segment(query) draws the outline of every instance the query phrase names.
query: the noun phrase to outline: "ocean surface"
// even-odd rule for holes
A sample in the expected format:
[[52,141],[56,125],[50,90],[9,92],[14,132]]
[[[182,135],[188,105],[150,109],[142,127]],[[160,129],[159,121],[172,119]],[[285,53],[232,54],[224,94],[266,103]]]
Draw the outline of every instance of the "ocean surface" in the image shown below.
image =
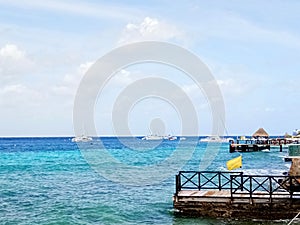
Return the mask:
[[[289,221],[252,221],[205,218],[192,218],[180,216],[173,210],[172,199],[175,188],[175,176],[178,162],[178,170],[198,170],[206,161],[208,148],[206,143],[198,143],[198,137],[189,137],[182,141],[165,141],[154,145],[153,142],[137,140],[133,138],[116,138],[112,137],[100,138],[90,143],[85,143],[86,150],[72,142],[70,137],[61,138],[0,138],[0,224],[156,224],[198,224],[202,225],[269,224],[287,224]],[[263,152],[243,153],[243,167],[239,170],[249,174],[270,174],[279,175],[288,170],[290,163],[283,160],[287,150],[279,153],[279,149],[271,149],[270,153]],[[237,153],[229,154],[229,144],[223,143],[212,155],[216,155],[206,169],[212,171],[226,171],[226,161],[235,157]],[[192,147],[196,149],[190,154],[180,154],[172,161],[172,165],[161,167],[155,173],[149,174],[149,166],[155,167],[169,158],[173,158],[173,153],[179,150],[189,152]],[[85,157],[84,151],[106,153],[101,160],[101,167],[95,169]],[[153,177],[145,183],[141,178],[142,174]],[[114,169],[114,163],[109,162],[109,156],[119,162]],[[161,175],[161,180],[155,179]]]

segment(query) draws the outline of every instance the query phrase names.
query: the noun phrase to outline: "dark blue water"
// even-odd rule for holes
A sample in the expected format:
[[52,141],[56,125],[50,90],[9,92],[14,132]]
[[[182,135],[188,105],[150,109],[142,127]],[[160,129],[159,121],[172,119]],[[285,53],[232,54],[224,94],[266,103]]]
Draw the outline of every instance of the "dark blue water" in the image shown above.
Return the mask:
[[[155,166],[165,162],[169,158],[180,148],[183,152],[193,148],[198,139],[190,137],[183,141],[164,141],[158,145],[152,143],[138,141],[132,138],[102,138],[91,143],[85,143],[84,151],[95,152],[101,156],[104,151],[117,161],[122,166],[114,169],[113,164],[107,163],[105,158],[101,159],[101,171],[97,171],[86,160],[82,151],[75,143],[71,142],[71,138],[0,138],[0,224],[218,224],[287,224],[287,221],[268,222],[242,221],[207,218],[192,218],[182,217],[173,212],[172,197],[175,187],[174,177],[176,173],[175,171],[168,175],[168,167],[162,167],[158,169],[157,174],[166,174],[163,180],[145,185],[131,168],[138,168],[139,172],[147,174],[148,166]],[[280,175],[289,168],[289,163],[285,163],[282,159],[285,153],[280,153],[278,149],[272,149],[270,153],[259,152],[243,154],[243,172],[253,174],[273,174]],[[179,166],[182,161],[186,162],[181,169],[188,170],[198,170],[201,163],[206,161],[207,143],[198,143],[195,150],[191,156],[181,154],[172,163]],[[206,169],[226,171],[226,161],[236,156],[229,153],[228,144],[223,143],[213,160]],[[120,177],[136,182],[134,186],[125,184]],[[114,181],[107,179],[107,174],[112,174],[115,179]],[[154,182],[156,174],[152,174]],[[175,165],[169,165],[170,170]],[[118,169],[123,167],[126,171]]]

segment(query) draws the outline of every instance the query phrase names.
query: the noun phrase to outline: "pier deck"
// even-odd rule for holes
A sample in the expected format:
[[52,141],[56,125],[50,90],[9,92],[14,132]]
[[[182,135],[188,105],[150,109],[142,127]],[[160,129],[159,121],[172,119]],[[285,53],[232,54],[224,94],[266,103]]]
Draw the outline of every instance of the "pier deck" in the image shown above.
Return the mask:
[[300,185],[298,181],[299,177],[281,176],[255,176],[243,175],[243,173],[215,172],[202,171],[204,172],[182,171],[176,177],[176,192],[173,199],[175,209],[182,214],[187,214],[195,216],[204,216],[219,217],[259,219],[289,219],[294,217],[300,210]]
[[[177,195],[178,198],[182,199],[186,198],[185,200],[207,201],[212,201],[212,199],[219,200],[217,201],[227,202],[240,201],[241,199],[245,199],[249,201],[262,203],[263,202],[270,202],[270,198],[268,194],[265,192],[257,192],[251,196],[253,197],[249,199],[249,194],[245,190],[244,194],[243,192],[236,194],[234,198],[231,198],[231,192],[227,190],[220,190],[222,191],[216,190],[202,191],[182,190],[184,191],[180,191]],[[272,201],[276,201],[278,199],[287,199],[287,197],[283,195],[282,196],[282,192],[277,192],[279,193],[273,193],[272,200]],[[294,198],[300,199],[300,196],[295,196]],[[288,199],[290,199],[289,196]]]

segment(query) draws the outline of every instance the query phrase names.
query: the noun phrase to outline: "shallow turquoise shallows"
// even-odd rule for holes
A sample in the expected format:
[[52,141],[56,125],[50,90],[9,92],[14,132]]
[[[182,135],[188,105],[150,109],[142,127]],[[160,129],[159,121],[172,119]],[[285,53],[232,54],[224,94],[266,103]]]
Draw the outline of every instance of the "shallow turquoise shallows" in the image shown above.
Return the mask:
[[[99,173],[93,170],[91,166],[86,162],[76,143],[71,142],[71,138],[0,138],[0,224],[177,224],[212,224],[216,225],[243,224],[287,224],[287,221],[277,221],[273,222],[263,221],[243,221],[208,218],[192,218],[182,217],[173,211],[172,198],[175,188],[175,173],[157,184],[130,186],[108,180]],[[179,140],[175,141],[165,140],[153,149],[149,151],[149,143],[140,141],[138,145],[138,150],[130,149],[116,138],[101,138],[101,142],[105,146],[105,150],[114,158],[125,165],[145,167],[158,164],[171,156],[178,146]],[[241,170],[249,174],[270,174],[279,175],[288,170],[290,163],[283,161],[286,152],[279,153],[279,149],[272,149],[270,153],[263,152],[243,153],[243,166]],[[229,146],[226,142],[221,147],[216,157],[206,170],[226,170],[226,161],[237,156],[237,153],[229,154]],[[187,170],[198,170],[203,154],[206,150],[206,143],[198,143],[192,157],[188,161],[182,169]],[[190,137],[181,142],[182,147],[187,149],[192,148],[196,138]],[[98,144],[87,143],[93,151],[97,149]],[[135,140],[131,138],[125,138],[127,142]],[[177,158],[178,162],[185,159]]]

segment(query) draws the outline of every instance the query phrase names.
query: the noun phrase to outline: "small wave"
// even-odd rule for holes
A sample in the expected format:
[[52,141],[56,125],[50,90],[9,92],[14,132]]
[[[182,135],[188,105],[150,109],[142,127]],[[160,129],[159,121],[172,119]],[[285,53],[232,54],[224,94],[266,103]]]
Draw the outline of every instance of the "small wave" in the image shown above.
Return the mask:
[[243,169],[244,174],[251,175],[282,175],[283,172],[286,172],[286,170],[282,169],[274,169],[276,170],[272,169]]

